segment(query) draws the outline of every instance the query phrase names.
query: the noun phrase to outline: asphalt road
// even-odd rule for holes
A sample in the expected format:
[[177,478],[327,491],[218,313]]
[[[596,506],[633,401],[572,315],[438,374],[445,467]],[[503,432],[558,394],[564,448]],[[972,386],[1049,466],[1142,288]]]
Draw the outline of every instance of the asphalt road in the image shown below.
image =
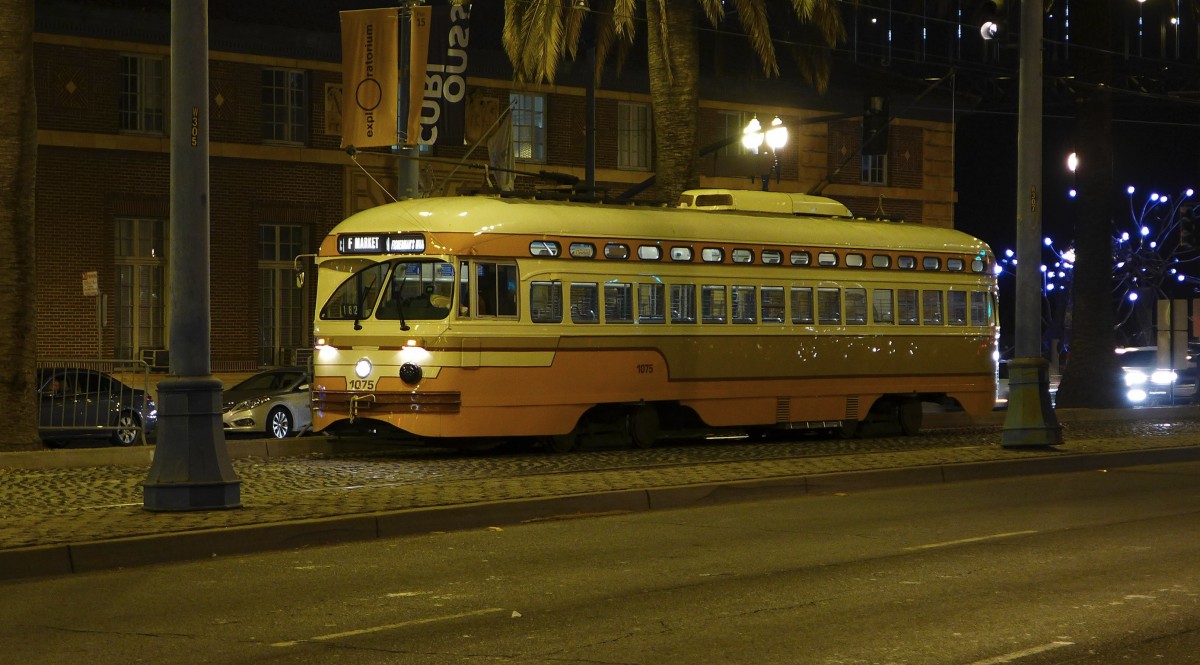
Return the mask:
[[0,661],[16,663],[645,663],[954,664],[958,665],[1135,662],[1200,663],[1196,642],[1200,621],[1200,462],[994,480],[539,522],[511,527],[464,531],[0,584]]

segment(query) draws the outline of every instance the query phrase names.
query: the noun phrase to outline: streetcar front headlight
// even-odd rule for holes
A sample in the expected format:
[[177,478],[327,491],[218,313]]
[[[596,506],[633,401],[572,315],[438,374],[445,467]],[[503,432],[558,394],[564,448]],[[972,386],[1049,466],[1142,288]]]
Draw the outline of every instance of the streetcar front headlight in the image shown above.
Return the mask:
[[365,379],[371,374],[372,368],[372,364],[370,360],[366,358],[362,358],[355,365],[354,371],[356,376],[361,379]]

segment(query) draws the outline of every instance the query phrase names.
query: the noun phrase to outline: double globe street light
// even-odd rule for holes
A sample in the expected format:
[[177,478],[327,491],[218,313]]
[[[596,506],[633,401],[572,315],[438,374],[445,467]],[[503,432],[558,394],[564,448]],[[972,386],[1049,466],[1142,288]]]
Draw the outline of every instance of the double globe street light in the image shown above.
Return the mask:
[[774,160],[770,172],[762,176],[762,191],[768,191],[771,172],[775,174],[777,184],[780,179],[780,166],[778,151],[785,146],[788,140],[788,130],[778,115],[771,122],[770,129],[764,129],[755,115],[743,130],[742,143],[745,148],[754,151],[757,155],[764,144],[770,149]]

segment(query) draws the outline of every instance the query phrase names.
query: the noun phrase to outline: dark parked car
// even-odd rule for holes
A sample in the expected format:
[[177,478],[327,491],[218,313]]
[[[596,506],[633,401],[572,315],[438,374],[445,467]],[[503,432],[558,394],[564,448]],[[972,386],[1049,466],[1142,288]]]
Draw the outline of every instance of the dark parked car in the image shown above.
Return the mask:
[[39,433],[45,444],[51,447],[61,446],[67,440],[89,438],[108,438],[114,445],[126,446],[146,442],[146,437],[152,434],[157,422],[156,404],[144,390],[128,386],[107,373],[98,370],[68,367],[38,369]]
[[307,370],[298,368],[283,368],[263,371],[248,378],[222,393],[224,429],[228,433],[255,433],[274,438],[285,438],[294,433],[302,432],[311,426],[311,378]]

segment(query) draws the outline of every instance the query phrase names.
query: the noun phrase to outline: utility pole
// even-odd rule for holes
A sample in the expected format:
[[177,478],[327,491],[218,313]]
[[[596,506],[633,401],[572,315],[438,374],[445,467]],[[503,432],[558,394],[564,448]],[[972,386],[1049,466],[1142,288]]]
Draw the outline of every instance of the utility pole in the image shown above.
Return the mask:
[[170,249],[170,315],[169,377],[158,384],[159,430],[153,462],[144,486],[144,509],[151,511],[184,511],[241,507],[240,484],[229,461],[223,430],[221,402],[222,382],[211,375],[208,52],[208,0],[171,0],[171,28]]
[[1006,417],[1001,434],[1001,446],[1006,447],[1052,446],[1062,444],[1062,430],[1050,401],[1049,388],[1049,363],[1041,354],[1041,283],[1040,279],[1042,186],[1042,65],[1043,8],[1041,0],[1022,0],[1020,10],[1020,42],[1017,183],[1016,244],[1016,356],[1009,365],[1009,399]]

